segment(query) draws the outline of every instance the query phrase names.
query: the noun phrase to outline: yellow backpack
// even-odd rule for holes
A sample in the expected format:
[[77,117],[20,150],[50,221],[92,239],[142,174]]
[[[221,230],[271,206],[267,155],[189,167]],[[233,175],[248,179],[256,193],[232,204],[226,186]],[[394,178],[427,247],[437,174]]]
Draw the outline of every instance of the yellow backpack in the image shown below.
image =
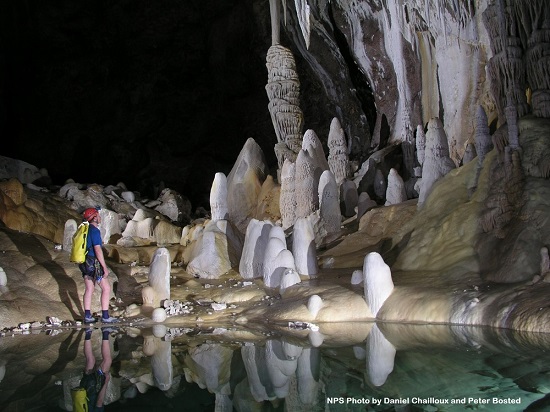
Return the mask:
[[84,263],[86,258],[87,250],[87,240],[88,236],[89,222],[83,221],[78,227],[73,237],[73,239],[70,257],[70,261],[76,263]]
[[73,403],[73,412],[89,412],[88,404],[88,400],[86,388],[78,387],[72,389],[71,394],[72,399]]

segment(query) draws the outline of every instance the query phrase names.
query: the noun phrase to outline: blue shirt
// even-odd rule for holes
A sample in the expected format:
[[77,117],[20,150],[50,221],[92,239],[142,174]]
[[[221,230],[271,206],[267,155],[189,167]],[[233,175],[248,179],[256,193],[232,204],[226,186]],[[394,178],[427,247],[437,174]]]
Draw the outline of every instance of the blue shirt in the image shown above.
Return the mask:
[[91,256],[96,257],[95,253],[94,246],[98,245],[101,246],[102,242],[100,230],[96,227],[90,223],[88,231],[87,243],[88,255]]

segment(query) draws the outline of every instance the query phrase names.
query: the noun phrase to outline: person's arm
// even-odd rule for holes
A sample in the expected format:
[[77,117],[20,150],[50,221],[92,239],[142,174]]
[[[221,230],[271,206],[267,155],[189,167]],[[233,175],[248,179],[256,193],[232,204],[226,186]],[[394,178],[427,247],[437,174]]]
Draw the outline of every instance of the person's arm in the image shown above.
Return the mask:
[[94,251],[97,259],[101,265],[103,269],[104,273],[103,277],[107,277],[107,276],[109,272],[106,264],[101,246],[102,245],[94,245]]

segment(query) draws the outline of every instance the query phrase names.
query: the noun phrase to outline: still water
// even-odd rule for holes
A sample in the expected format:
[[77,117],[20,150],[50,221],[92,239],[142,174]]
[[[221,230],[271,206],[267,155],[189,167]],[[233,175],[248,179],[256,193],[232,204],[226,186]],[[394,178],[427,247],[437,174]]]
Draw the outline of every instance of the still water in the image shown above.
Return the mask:
[[321,325],[319,330],[303,325],[263,325],[243,327],[179,327],[160,325],[147,328],[124,326],[109,330],[94,328],[48,330],[0,338],[0,411],[72,411],[71,389],[78,386],[85,370],[102,369],[109,378],[104,386],[105,411],[280,411],[457,411],[472,410],[497,411],[550,410],[550,335],[520,333],[506,330],[436,325],[420,325],[352,323]]

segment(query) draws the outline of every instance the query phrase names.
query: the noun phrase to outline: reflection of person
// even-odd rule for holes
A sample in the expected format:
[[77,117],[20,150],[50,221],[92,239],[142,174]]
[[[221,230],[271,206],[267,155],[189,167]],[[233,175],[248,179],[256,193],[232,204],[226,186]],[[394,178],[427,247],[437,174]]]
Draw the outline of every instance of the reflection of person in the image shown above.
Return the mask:
[[96,282],[101,287],[102,322],[107,323],[113,323],[118,320],[110,316],[108,310],[111,290],[111,286],[107,279],[109,272],[104,257],[102,249],[102,240],[100,231],[98,227],[101,222],[101,218],[98,209],[94,208],[88,208],[83,213],[83,219],[89,222],[89,226],[86,246],[87,250],[86,261],[78,266],[81,270],[85,283],[85,290],[83,300],[84,308],[85,312],[84,317],[84,323],[93,323],[97,320],[91,315],[91,301]]
[[86,330],[84,345],[84,353],[86,361],[83,377],[80,382],[80,386],[86,389],[88,398],[88,410],[91,412],[100,412],[104,411],[104,401],[107,388],[111,378],[110,371],[112,360],[109,338],[111,330],[110,328],[102,328],[101,354],[103,358],[96,365],[96,359],[93,353],[91,337],[93,329]]

